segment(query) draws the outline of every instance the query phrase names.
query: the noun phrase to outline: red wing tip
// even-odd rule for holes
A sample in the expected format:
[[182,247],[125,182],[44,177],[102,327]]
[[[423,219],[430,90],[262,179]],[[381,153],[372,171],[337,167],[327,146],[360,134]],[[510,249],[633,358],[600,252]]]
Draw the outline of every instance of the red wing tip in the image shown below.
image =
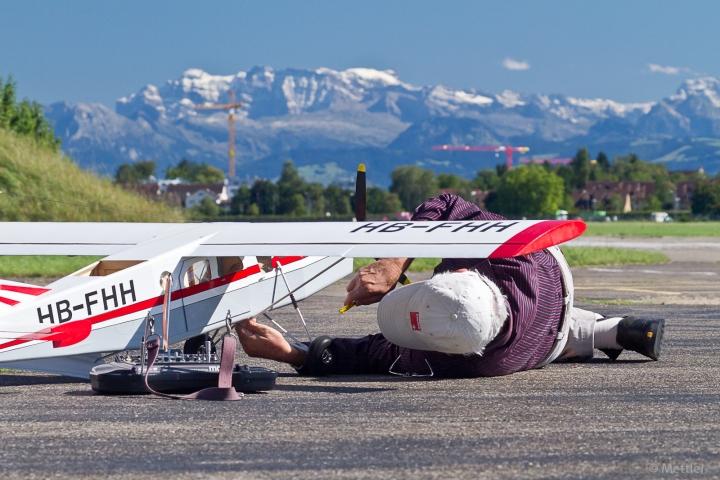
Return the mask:
[[506,258],[524,255],[566,242],[581,235],[586,230],[587,226],[585,222],[580,220],[547,220],[530,226],[514,236],[496,249],[488,258]]

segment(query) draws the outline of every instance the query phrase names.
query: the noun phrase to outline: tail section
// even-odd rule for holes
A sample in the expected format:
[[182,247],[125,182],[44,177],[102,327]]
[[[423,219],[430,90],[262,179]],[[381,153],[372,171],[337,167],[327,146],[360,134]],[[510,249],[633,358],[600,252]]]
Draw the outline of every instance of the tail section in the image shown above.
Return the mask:
[[50,291],[51,289],[40,287],[33,285],[6,280],[0,280],[0,314],[10,310],[15,306]]

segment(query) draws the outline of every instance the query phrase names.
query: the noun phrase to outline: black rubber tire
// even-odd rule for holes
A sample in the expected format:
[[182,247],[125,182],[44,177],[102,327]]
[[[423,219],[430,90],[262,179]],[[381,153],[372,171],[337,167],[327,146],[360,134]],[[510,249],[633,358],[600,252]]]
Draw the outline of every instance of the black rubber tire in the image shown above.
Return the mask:
[[[209,338],[206,334],[203,334],[187,339],[183,347],[183,354],[198,354],[201,348],[204,347],[207,338]],[[211,343],[211,353],[215,354],[217,353],[215,345]]]
[[319,376],[325,376],[331,373],[334,369],[335,364],[337,360],[337,352],[331,337],[327,336],[321,336],[314,339],[310,345],[307,354],[307,359],[303,369],[306,369],[307,374]]

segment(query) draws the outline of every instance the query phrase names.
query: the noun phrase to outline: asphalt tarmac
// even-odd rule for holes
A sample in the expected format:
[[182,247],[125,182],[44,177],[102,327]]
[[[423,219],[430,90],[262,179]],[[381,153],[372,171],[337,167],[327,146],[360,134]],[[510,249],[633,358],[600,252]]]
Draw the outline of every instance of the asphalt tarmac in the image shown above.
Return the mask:
[[[165,478],[617,478],[720,477],[720,378],[717,355],[720,350],[720,312],[714,302],[720,286],[720,270],[715,263],[672,263],[667,265],[574,270],[581,307],[605,313],[667,318],[667,327],[661,360],[653,363],[634,353],[625,353],[614,363],[599,354],[588,364],[558,365],[502,377],[461,380],[409,379],[391,376],[300,378],[289,367],[239,356],[237,361],[273,367],[283,374],[273,392],[247,395],[241,402],[170,401],[146,396],[109,397],[94,394],[87,382],[57,376],[8,372],[0,374],[0,474],[4,478],[135,478],[155,475]],[[357,307],[342,316],[337,313],[343,297],[343,286],[338,283],[301,304],[313,334],[359,336],[377,331],[373,307]],[[302,330],[294,313],[286,308],[275,317],[298,336]],[[671,302],[689,297],[695,289],[704,291],[691,302]]]

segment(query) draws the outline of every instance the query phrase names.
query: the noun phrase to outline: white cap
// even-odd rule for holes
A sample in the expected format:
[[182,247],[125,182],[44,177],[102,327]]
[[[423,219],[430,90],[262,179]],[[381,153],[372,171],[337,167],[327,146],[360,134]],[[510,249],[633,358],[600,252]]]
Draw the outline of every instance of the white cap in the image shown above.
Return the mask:
[[385,338],[393,344],[407,348],[457,354],[481,354],[484,348],[500,331],[508,315],[504,298],[496,285],[487,278],[474,271],[439,274],[429,280],[408,285],[391,292],[380,301],[377,315],[380,329]]

